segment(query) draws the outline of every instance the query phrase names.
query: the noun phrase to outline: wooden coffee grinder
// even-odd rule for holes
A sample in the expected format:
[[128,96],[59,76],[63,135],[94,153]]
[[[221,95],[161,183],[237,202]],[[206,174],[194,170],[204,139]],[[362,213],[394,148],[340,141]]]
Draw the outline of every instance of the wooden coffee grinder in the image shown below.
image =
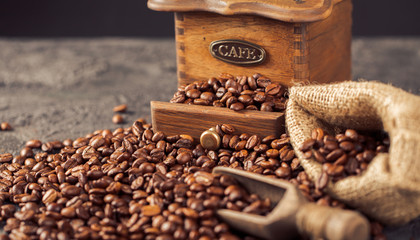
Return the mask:
[[[275,82],[288,86],[298,83],[326,83],[351,79],[351,45],[352,5],[351,0],[148,0],[148,7],[158,11],[175,11],[175,23],[178,85],[187,84],[196,81],[204,81],[211,77],[216,77],[221,73],[227,73],[237,76],[242,75],[251,76],[256,73],[260,73]],[[168,134],[185,133],[189,134],[197,140],[202,132],[221,123],[230,123],[242,132],[262,135],[279,135],[284,132],[284,118],[283,113],[262,112],[249,110],[237,112],[224,108],[216,108],[209,106],[200,106],[159,102],[152,102],[152,121],[155,129],[164,131]]]

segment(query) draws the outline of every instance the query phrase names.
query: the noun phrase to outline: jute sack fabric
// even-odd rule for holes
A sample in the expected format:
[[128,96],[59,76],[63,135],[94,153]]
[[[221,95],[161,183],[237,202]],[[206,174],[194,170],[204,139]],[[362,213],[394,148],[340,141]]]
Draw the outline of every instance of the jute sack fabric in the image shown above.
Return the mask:
[[298,149],[304,141],[311,137],[311,132],[314,128],[321,127],[332,135],[341,129],[348,128],[360,130],[378,130],[383,129],[389,134],[391,142],[389,153],[385,154],[378,154],[369,165],[366,171],[359,176],[351,176],[334,183],[330,181],[326,188],[328,194],[358,209],[369,216],[387,225],[398,225],[403,224],[420,215],[420,97],[411,94],[389,85],[373,82],[344,82],[339,84],[323,85],[297,86],[290,89],[290,96],[286,112],[286,123],[292,144],[303,168],[312,180],[317,180],[321,174],[322,170],[321,165],[313,159],[303,159],[303,153]]

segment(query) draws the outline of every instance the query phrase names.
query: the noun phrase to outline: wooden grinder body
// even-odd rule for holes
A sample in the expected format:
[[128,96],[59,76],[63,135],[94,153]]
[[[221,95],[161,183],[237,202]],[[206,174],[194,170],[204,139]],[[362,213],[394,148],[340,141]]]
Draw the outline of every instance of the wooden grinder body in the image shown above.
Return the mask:
[[[311,1],[285,0],[262,0],[258,1],[244,0],[209,0],[205,1],[185,0],[149,0],[148,5],[154,10],[175,12],[175,25],[178,85],[187,84],[197,81],[205,81],[222,73],[227,73],[237,76],[244,75],[249,76],[259,73],[269,78],[274,82],[289,86],[299,83],[327,83],[347,80],[351,79],[351,44],[352,4],[351,0],[315,0]],[[198,132],[208,129],[218,123],[249,123],[255,130],[251,131],[247,130],[241,132],[252,133],[260,130],[260,135],[279,135],[284,132],[284,117],[280,112],[274,119],[269,113],[248,111],[243,114],[226,114],[226,109],[209,110],[207,106],[184,106],[185,113],[195,111],[195,119],[206,118],[206,124],[172,112],[170,122],[161,119],[168,117],[164,109],[171,109],[169,103],[152,103],[153,128],[170,133],[183,132],[191,134],[195,139],[199,138]],[[256,63],[244,63],[243,60],[255,58],[252,45],[266,53],[264,59]],[[267,114],[267,120],[275,122],[261,124],[254,119]],[[228,41],[225,45],[216,45],[212,52],[212,44],[218,41]],[[184,111],[182,107],[174,106],[174,111]],[[250,45],[249,49],[240,44],[243,42]],[[223,58],[215,58],[218,53]],[[240,127],[244,124],[236,124]]]

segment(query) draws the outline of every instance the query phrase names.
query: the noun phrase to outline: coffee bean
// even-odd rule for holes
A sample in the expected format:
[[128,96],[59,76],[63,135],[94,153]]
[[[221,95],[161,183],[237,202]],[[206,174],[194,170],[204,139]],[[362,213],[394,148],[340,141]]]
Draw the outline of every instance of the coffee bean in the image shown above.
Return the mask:
[[352,140],[355,141],[359,140],[358,139],[358,134],[355,130],[349,129],[348,128],[345,132],[345,136],[346,136]]
[[76,196],[80,194],[81,193],[81,189],[75,186],[70,185],[65,187],[61,190],[61,191],[63,195],[68,196]]
[[159,206],[155,205],[147,205],[142,207],[141,208],[141,215],[144,216],[148,217],[155,216],[161,213],[161,208]]
[[115,124],[120,124],[124,122],[124,118],[119,114],[115,114],[112,118],[112,122]]
[[113,108],[114,113],[115,112],[119,112],[122,113],[126,112],[127,108],[127,104],[120,104],[122,105],[118,105]]
[[354,150],[355,147],[353,143],[349,141],[344,141],[340,143],[339,146],[342,150],[349,152],[353,150]]
[[278,168],[275,172],[276,176],[280,178],[288,178],[291,174],[290,168],[286,167],[282,167]]
[[12,130],[12,126],[7,122],[2,122],[0,125],[0,130],[5,131],[7,131]]
[[240,111],[244,109],[244,105],[240,102],[236,102],[236,103],[231,104],[229,108],[232,110],[236,111]]
[[201,93],[199,90],[195,89],[191,89],[187,91],[186,92],[186,96],[193,99],[198,98],[200,97]]
[[321,190],[325,188],[328,182],[328,174],[326,172],[322,172],[321,176],[319,178],[316,182],[316,184],[315,184],[317,189]]
[[266,94],[271,95],[277,95],[279,92],[280,94],[281,86],[277,84],[270,84],[266,86],[265,90]]
[[12,161],[13,157],[13,155],[9,153],[3,153],[5,154],[0,154],[0,163],[6,163]]
[[198,105],[204,106],[208,106],[211,105],[211,102],[207,100],[203,99],[194,99],[193,102],[193,104]]
[[238,97],[238,101],[242,103],[243,105],[247,106],[252,104],[253,102],[253,98],[249,95],[242,95]]
[[34,154],[31,148],[27,147],[23,148],[20,152],[20,156],[27,158],[33,157],[34,155]]
[[55,190],[51,188],[52,189],[50,189],[43,195],[42,200],[43,203],[46,204],[54,202],[58,197],[59,196],[56,190]]
[[314,139],[308,139],[304,142],[303,142],[299,149],[299,150],[304,152],[309,150],[316,142],[316,140]]
[[335,149],[326,156],[326,160],[330,162],[332,162],[336,160],[344,154],[343,150],[339,149]]
[[30,209],[24,211],[20,211],[16,213],[15,212],[15,217],[19,220],[23,221],[27,221],[33,219],[35,216],[36,212],[34,210]]
[[42,146],[42,142],[39,140],[29,140],[31,141],[27,141],[25,145],[26,147],[33,148],[40,148]]
[[313,130],[312,133],[312,139],[314,139],[318,141],[319,142],[323,140],[325,135],[324,131],[320,128],[317,128]]
[[224,96],[227,91],[224,87],[221,87],[217,89],[215,95],[216,97],[220,99]]
[[214,176],[210,173],[202,171],[197,171],[199,172],[194,173],[195,180],[196,182],[205,186],[211,186],[213,182],[214,178]]
[[236,97],[232,96],[227,99],[225,105],[226,103],[226,107],[230,108],[232,104],[237,103],[238,101]]
[[176,159],[178,163],[182,165],[188,163],[190,160],[191,162],[192,157],[190,153],[188,152],[183,152],[179,154],[178,155]]
[[201,92],[200,98],[209,102],[211,102],[215,100],[216,95],[214,93],[210,92],[203,92],[202,94]]
[[76,216],[76,212],[75,208],[71,207],[65,207],[67,208],[63,208],[60,213],[63,216],[67,218],[74,218]]

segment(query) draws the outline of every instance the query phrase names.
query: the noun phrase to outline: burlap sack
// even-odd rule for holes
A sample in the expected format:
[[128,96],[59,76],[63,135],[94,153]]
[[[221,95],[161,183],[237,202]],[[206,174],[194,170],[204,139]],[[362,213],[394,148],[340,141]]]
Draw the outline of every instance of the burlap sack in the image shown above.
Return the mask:
[[344,82],[338,84],[295,87],[290,88],[290,99],[288,103],[286,115],[286,123],[293,146],[306,172],[313,180],[318,179],[322,171],[321,165],[312,159],[304,159],[302,153],[298,149],[305,140],[311,137],[311,130],[318,127],[335,131],[337,127],[364,130],[384,129],[389,134],[391,142],[389,154],[379,154],[369,165],[367,170],[361,176],[352,176],[341,180],[335,183],[329,182],[326,190],[331,196],[344,202],[360,210],[369,216],[385,224],[392,225],[398,225],[403,224],[420,215],[420,97],[408,93],[400,89],[384,84],[372,82]]

